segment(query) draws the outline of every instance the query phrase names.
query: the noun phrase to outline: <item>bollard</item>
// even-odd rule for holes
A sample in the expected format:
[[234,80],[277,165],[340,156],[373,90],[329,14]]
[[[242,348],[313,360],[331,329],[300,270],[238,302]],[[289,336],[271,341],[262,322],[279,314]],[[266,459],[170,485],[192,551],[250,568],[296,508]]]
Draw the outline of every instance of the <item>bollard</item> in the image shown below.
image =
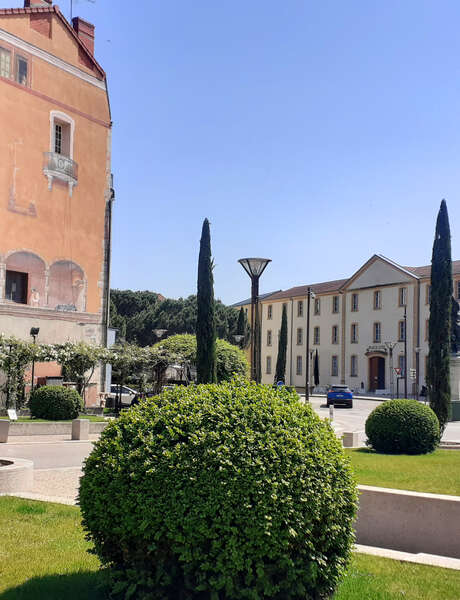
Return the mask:
[[72,421],[72,440],[89,440],[89,425],[90,423],[88,419],[76,419]]
[[332,422],[334,418],[334,406],[332,403],[329,407],[329,418]]
[[343,447],[350,448],[356,447],[359,446],[359,436],[358,432],[354,431],[356,432],[344,432],[342,440],[343,442]]
[[9,420],[0,420],[0,443],[7,443],[8,441],[9,429],[10,424]]

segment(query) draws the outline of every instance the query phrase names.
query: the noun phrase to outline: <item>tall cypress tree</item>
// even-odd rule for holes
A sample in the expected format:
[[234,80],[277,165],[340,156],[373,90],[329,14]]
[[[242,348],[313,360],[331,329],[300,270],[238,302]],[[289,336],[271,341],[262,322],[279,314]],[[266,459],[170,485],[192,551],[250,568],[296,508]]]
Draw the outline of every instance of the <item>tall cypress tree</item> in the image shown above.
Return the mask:
[[211,256],[211,246],[209,220],[205,219],[203,223],[198,266],[197,303],[197,323],[196,328],[197,350],[197,379],[198,383],[213,383],[217,381],[216,372],[216,336],[214,308],[213,273],[213,266]]
[[240,308],[237,324],[237,329],[236,334],[239,335],[245,335],[245,328],[246,322],[245,315],[243,307]]
[[427,387],[431,407],[438,417],[442,434],[449,419],[450,401],[450,368],[452,288],[451,242],[449,222],[446,201],[442,200],[437,219],[431,266],[431,285],[429,331],[429,350],[427,370]]
[[276,384],[279,381],[285,381],[286,360],[287,346],[288,329],[287,322],[287,313],[286,304],[283,304],[281,326],[279,338],[278,343],[278,353],[276,366],[275,381]]

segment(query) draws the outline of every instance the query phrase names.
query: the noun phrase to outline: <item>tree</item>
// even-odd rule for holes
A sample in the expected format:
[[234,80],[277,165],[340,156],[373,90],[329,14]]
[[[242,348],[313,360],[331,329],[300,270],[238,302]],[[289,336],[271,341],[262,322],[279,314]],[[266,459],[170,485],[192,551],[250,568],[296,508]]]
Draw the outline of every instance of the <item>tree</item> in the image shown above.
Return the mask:
[[285,381],[286,360],[287,346],[288,329],[287,322],[287,313],[286,304],[283,304],[282,314],[281,325],[280,333],[278,343],[278,353],[276,366],[275,379],[275,384],[279,381]]
[[197,347],[197,377],[198,383],[212,383],[216,382],[216,335],[214,305],[213,278],[213,266],[211,256],[210,228],[208,219],[205,219],[203,223],[198,266],[197,305],[197,323],[196,327]]
[[450,365],[452,289],[451,240],[449,222],[446,201],[442,200],[437,220],[432,256],[429,331],[429,350],[427,370],[427,388],[431,407],[437,416],[440,424],[441,437],[449,418],[450,400]]
[[245,315],[243,307],[241,307],[238,317],[236,334],[239,335],[245,335],[245,326],[246,322]]
[[320,382],[319,371],[319,361],[318,350],[316,349],[314,361],[314,382],[315,386],[318,386]]

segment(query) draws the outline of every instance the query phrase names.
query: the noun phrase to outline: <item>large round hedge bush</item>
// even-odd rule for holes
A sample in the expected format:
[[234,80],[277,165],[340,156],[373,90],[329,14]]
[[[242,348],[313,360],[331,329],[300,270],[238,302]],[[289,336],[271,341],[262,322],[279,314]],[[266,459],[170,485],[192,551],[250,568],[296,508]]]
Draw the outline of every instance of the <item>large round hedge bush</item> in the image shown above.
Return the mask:
[[29,408],[32,417],[51,420],[69,420],[77,418],[82,407],[82,399],[76,390],[60,386],[43,386],[34,390],[31,395],[29,401]]
[[317,416],[310,407],[299,402],[297,394],[281,389],[235,380],[223,384],[176,387],[125,412],[105,429],[85,463],[79,498],[85,528],[102,563],[113,568],[115,583],[113,593],[139,600],[192,599],[320,599],[329,597],[346,569],[353,541],[353,521],[356,509],[356,488],[350,465],[331,427]]
[[393,454],[424,454],[434,451],[439,442],[440,436],[440,429],[438,420],[434,412],[429,406],[422,404],[415,400],[401,399],[387,401],[376,407],[366,420],[365,429],[368,439],[368,444],[378,452]]

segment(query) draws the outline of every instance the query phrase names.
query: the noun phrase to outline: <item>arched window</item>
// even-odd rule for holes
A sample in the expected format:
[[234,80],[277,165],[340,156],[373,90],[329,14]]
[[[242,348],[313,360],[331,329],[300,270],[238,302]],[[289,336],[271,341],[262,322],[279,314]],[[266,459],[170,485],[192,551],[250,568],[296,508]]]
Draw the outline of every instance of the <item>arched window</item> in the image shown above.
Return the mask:
[[49,271],[49,279],[48,304],[50,308],[65,311],[75,311],[84,312],[86,309],[86,279],[83,270],[74,262],[65,260],[61,260],[52,264]]
[[40,307],[46,306],[45,273],[46,264],[40,257],[33,253],[28,251],[18,251],[10,254],[6,260],[5,299],[17,303]]

